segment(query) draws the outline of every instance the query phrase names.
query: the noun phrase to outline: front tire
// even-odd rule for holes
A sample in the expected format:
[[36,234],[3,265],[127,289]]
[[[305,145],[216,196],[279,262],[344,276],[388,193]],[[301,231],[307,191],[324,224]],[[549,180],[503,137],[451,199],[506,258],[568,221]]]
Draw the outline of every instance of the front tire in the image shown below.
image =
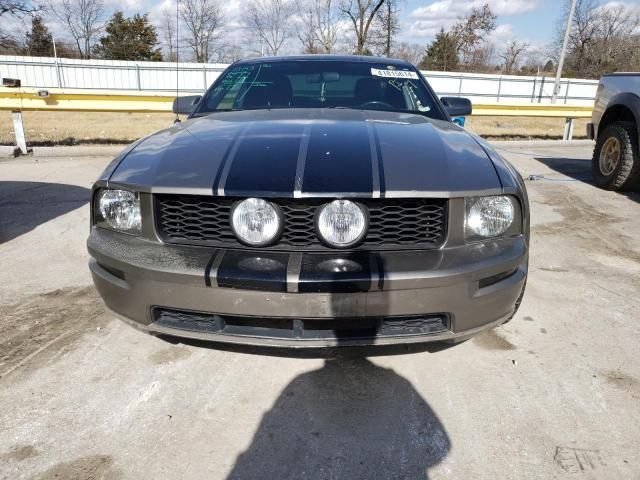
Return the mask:
[[635,124],[631,122],[613,122],[598,136],[592,159],[592,171],[595,184],[602,188],[610,190],[625,190],[638,188],[640,179],[640,156],[638,150],[638,138]]

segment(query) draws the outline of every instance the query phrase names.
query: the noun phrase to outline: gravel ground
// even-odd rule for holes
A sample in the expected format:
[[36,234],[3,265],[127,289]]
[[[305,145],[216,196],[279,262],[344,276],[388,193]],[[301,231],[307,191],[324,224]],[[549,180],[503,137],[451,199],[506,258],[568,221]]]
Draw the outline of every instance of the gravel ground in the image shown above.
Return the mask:
[[55,479],[360,479],[633,478],[640,479],[640,364],[637,357],[640,338],[640,195],[600,191],[590,184],[589,161],[592,145],[582,142],[574,144],[501,144],[499,148],[525,176],[535,175],[528,183],[532,210],[531,268],[527,294],[514,321],[458,346],[404,355],[322,359],[258,355],[250,351],[228,351],[170,343],[141,333],[108,316],[90,282],[85,245],[88,228],[87,200],[91,183],[113,154],[113,148],[39,149],[34,157],[0,160],[0,414],[0,479]]

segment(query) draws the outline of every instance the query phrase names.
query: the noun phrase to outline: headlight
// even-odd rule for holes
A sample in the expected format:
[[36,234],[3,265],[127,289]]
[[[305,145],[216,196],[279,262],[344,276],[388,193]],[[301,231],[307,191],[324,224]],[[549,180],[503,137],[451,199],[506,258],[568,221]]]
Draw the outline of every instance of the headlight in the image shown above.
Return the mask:
[[519,202],[514,197],[501,195],[497,196],[475,197],[466,199],[466,216],[465,235],[467,239],[476,239],[487,238],[520,233],[521,227]]
[[233,207],[231,217],[231,226],[234,233],[239,240],[244,243],[251,246],[264,246],[275,241],[280,234],[283,226],[280,212],[277,206],[264,200],[257,198],[249,198],[238,203]]
[[335,200],[321,208],[317,216],[316,221],[317,229],[320,236],[325,242],[332,246],[340,248],[345,248],[354,245],[364,238],[366,233],[368,220],[367,215],[362,207],[352,201],[346,200]]
[[96,202],[95,220],[97,225],[128,233],[137,234],[141,233],[141,217],[139,199],[137,194],[129,191],[121,190],[102,189],[98,192]]

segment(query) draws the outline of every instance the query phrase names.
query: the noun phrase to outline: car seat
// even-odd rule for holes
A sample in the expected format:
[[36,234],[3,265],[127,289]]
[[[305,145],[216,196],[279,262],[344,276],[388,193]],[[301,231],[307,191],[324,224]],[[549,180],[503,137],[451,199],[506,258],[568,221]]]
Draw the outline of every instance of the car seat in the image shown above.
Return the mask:
[[252,83],[244,97],[242,104],[242,108],[248,109],[267,108],[271,107],[276,108],[288,107],[291,105],[292,93],[292,87],[288,78],[284,75],[270,75],[256,80]]
[[406,109],[406,103],[402,91],[384,79],[372,78],[361,78],[356,83],[354,91],[354,102],[356,107],[363,104],[376,101],[388,104],[395,108],[402,110]]

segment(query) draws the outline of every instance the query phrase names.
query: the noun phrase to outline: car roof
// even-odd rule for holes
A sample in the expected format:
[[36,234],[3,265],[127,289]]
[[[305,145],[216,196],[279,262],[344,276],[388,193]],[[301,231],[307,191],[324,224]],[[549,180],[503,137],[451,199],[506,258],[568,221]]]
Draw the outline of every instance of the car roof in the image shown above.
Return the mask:
[[413,67],[411,63],[405,60],[382,57],[350,55],[337,55],[315,54],[307,55],[274,56],[270,57],[258,57],[241,60],[235,63],[237,65],[241,64],[262,63],[266,62],[271,63],[289,61],[315,61],[319,62],[328,61],[356,62],[377,63],[383,63],[394,66]]

